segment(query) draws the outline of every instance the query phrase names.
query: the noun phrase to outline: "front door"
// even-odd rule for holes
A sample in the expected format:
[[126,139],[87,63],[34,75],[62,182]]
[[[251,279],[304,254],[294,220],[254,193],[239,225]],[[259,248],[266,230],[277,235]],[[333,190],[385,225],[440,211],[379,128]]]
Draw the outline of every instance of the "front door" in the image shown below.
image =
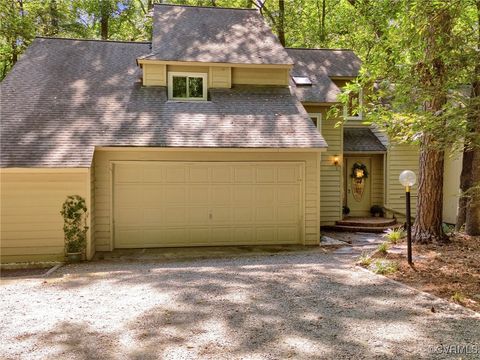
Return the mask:
[[346,197],[346,204],[350,210],[349,216],[359,217],[368,216],[370,215],[371,200],[371,158],[365,157],[352,157],[350,158],[346,158],[345,181]]

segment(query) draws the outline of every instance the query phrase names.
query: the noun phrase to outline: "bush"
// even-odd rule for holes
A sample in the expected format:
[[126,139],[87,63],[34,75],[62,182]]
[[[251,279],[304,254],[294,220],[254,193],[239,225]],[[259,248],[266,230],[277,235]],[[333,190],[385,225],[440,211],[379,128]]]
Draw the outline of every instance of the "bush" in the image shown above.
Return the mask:
[[381,217],[385,216],[384,215],[384,212],[383,207],[382,207],[378,205],[373,205],[370,210],[371,215],[375,217],[377,215]]
[[395,273],[398,269],[398,264],[395,262],[384,259],[380,259],[376,261],[369,267],[374,273],[385,275]]
[[78,195],[72,195],[67,197],[62,206],[62,209],[60,213],[64,219],[64,225],[63,227],[66,253],[75,253],[82,252],[86,246],[86,236],[88,229],[86,225],[87,215],[87,209],[85,199]]
[[404,237],[405,237],[405,233],[403,228],[399,227],[401,228],[393,229],[388,229],[383,236],[385,238],[390,242],[395,245],[398,241]]

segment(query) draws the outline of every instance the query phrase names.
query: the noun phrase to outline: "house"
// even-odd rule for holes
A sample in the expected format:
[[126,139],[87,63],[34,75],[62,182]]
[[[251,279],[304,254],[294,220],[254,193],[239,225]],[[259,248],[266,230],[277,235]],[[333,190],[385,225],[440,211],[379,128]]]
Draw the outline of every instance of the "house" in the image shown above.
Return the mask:
[[372,205],[384,205],[393,211],[404,211],[403,189],[398,182],[398,174],[406,168],[418,170],[418,150],[412,147],[392,143],[376,129],[363,124],[362,115],[345,110],[345,122],[338,126],[339,119],[327,118],[327,111],[338,104],[337,96],[345,84],[357,76],[361,63],[353,51],[321,49],[284,49],[257,10],[161,5],[154,5],[153,42],[128,42],[42,38],[36,38],[1,85],[1,262],[62,260],[64,249],[60,208],[67,195],[78,194],[85,198],[89,209],[87,259],[97,251],[110,251],[115,248],[268,244],[319,244],[321,225],[332,225],[343,217],[342,208],[347,205],[352,216],[368,216]]

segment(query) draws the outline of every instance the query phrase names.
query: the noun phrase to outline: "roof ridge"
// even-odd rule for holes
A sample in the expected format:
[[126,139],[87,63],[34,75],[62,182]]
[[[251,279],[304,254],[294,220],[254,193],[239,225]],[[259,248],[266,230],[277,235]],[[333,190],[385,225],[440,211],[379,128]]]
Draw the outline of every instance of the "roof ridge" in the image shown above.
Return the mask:
[[143,44],[151,44],[151,41],[134,41],[114,40],[94,39],[75,38],[63,37],[59,37],[39,36],[35,36],[35,38],[45,39],[58,40],[79,41],[90,41],[95,42],[116,43],[124,43]]
[[195,5],[175,4],[171,4],[155,3],[154,6],[161,6],[180,7],[199,8],[213,9],[217,9],[236,10],[246,10],[257,11],[257,9],[255,8],[235,8],[231,7],[211,6],[207,6],[201,5],[197,6]]
[[341,48],[315,48],[297,47],[285,47],[286,50],[313,50],[332,51],[349,51],[354,52],[354,50],[353,49]]

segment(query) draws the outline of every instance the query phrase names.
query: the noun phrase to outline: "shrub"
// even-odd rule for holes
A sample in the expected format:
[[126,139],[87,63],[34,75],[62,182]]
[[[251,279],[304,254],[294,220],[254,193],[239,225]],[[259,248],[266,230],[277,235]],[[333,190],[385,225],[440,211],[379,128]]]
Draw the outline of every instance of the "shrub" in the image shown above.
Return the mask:
[[385,238],[392,243],[395,244],[406,235],[403,228],[399,228],[395,229],[391,228],[393,229],[388,229],[383,236]]
[[386,254],[388,249],[388,243],[386,242],[381,243],[377,248],[377,251],[382,254]]
[[86,246],[86,236],[88,229],[86,225],[87,213],[87,209],[85,199],[78,195],[72,195],[67,197],[62,206],[62,209],[60,213],[64,219],[64,225],[63,227],[66,253],[73,253],[82,252]]
[[384,259],[380,259],[376,261],[369,267],[374,273],[385,275],[395,273],[398,269],[398,264],[395,262]]
[[457,303],[464,303],[465,299],[465,297],[462,293],[456,292],[451,296],[451,300]]
[[382,207],[378,205],[373,205],[370,210],[371,215],[375,217],[376,215],[380,215],[378,216],[382,217],[384,216],[384,212],[383,207]]

